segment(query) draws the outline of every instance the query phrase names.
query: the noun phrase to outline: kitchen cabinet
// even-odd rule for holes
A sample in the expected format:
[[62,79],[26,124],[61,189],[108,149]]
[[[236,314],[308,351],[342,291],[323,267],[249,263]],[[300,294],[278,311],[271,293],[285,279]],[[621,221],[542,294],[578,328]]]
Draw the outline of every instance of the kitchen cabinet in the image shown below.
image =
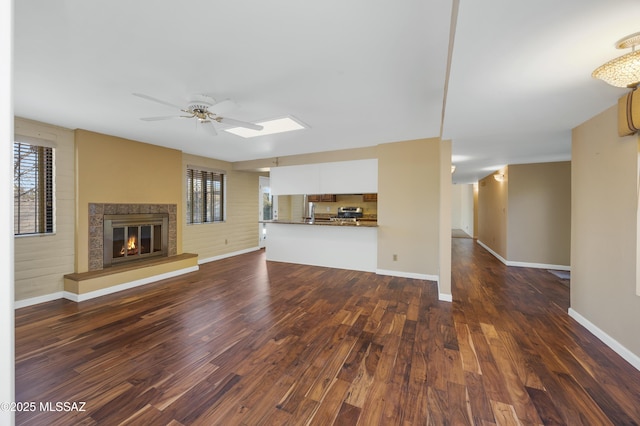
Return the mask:
[[[320,164],[320,193],[343,194],[373,193],[378,192],[377,184],[378,168],[378,159],[376,159],[323,163]],[[308,193],[315,193],[315,191],[308,191]]]
[[300,165],[280,167],[272,167],[270,173],[270,182],[272,195],[303,194],[315,194],[329,191],[323,191],[320,187],[320,168],[319,164],[312,164],[308,165]]
[[307,196],[308,203],[309,202],[335,202],[336,200],[336,195],[334,194],[311,194]]
[[271,195],[314,194],[350,194],[373,193],[378,191],[377,185],[378,175],[377,171],[378,159],[358,160],[300,165],[273,167],[270,171]]
[[377,202],[377,193],[367,193],[363,194],[363,201],[366,202]]

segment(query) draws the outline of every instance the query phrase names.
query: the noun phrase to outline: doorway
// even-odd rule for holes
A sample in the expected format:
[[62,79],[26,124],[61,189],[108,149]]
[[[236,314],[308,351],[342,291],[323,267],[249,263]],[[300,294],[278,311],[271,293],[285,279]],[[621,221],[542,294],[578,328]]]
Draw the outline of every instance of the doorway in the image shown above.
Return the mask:
[[274,204],[274,198],[271,193],[270,182],[270,177],[259,176],[259,213],[258,222],[259,247],[262,248],[266,247],[267,233],[266,224],[262,221],[274,220],[276,217],[276,212]]

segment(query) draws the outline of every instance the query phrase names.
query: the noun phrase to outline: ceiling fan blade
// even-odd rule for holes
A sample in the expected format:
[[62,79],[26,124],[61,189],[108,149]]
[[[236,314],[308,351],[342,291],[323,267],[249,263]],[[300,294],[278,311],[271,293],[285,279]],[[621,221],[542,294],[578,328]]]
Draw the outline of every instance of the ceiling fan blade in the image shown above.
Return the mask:
[[219,122],[235,127],[240,127],[252,129],[258,131],[262,130],[263,126],[248,122],[241,121],[233,119],[223,117],[219,117],[218,120]]
[[191,118],[194,116],[177,116],[173,115],[175,116],[162,116],[150,117],[140,118],[141,120],[146,121],[156,121],[172,119],[177,118]]
[[133,93],[133,95],[150,101],[162,104],[169,107],[176,108],[174,109],[182,110],[182,107],[150,96],[138,93]]
[[237,104],[233,101],[229,99],[225,99],[215,103],[210,107],[209,106],[208,111],[216,115],[220,115],[225,113],[237,107]]
[[212,121],[200,121],[201,124],[204,129],[212,135],[215,136],[217,135],[217,130],[216,132],[215,126]]

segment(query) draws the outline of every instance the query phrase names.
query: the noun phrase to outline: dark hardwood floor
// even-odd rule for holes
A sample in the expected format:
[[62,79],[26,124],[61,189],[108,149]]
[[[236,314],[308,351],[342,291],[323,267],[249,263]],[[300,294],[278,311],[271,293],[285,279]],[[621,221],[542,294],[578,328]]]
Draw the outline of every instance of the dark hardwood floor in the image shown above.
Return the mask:
[[[471,239],[453,238],[453,303],[438,302],[436,283],[311,266],[266,262],[262,251],[201,265],[198,272],[78,304],[61,300],[16,310],[16,401],[36,403],[37,411],[16,413],[17,425],[214,425],[424,425],[511,425],[515,424],[632,425],[640,421],[640,373],[568,316],[569,288],[561,279],[544,270],[505,267]],[[54,411],[56,402],[85,403],[82,411]]]

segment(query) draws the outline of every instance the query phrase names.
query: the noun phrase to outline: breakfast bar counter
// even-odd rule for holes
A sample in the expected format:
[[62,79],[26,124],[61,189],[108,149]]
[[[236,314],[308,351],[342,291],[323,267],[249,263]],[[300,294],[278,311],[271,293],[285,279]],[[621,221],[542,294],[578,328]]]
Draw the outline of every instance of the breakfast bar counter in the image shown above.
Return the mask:
[[276,220],[260,222],[265,224],[267,232],[266,247],[266,256],[267,260],[363,271],[375,272],[377,265],[377,221],[330,221],[326,220],[290,221],[282,221]]
[[373,220],[359,220],[355,221],[337,220],[315,219],[317,220],[294,221],[282,220],[278,220],[260,221],[260,223],[264,223],[268,224],[270,223],[296,225],[306,225],[329,226],[359,227],[377,227],[377,221]]

